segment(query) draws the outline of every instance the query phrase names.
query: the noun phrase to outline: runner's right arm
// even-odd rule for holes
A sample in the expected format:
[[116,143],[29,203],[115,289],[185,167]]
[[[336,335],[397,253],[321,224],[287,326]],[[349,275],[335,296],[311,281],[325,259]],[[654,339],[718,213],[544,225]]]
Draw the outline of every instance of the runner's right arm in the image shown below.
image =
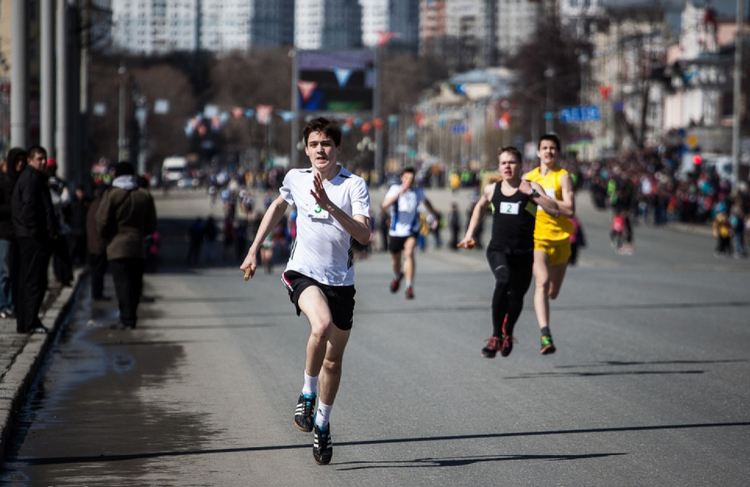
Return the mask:
[[474,246],[474,240],[473,238],[475,230],[490,204],[490,199],[495,190],[496,182],[485,186],[484,190],[480,198],[474,207],[468,227],[465,236],[457,245],[460,248],[469,248]]
[[263,218],[256,233],[254,240],[240,268],[243,272],[250,268],[250,278],[254,274],[257,264],[256,254],[259,248],[262,244],[265,238],[269,233],[279,222],[284,216],[289,204],[282,196],[278,196],[270,205]]

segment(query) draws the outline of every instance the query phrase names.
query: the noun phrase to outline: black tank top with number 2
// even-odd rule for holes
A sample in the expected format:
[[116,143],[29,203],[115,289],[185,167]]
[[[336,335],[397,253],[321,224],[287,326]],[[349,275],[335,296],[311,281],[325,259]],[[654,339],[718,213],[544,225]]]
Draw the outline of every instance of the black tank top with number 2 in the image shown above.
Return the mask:
[[492,235],[488,248],[514,254],[532,251],[534,247],[533,237],[535,224],[536,205],[530,201],[530,197],[518,190],[511,196],[507,196],[502,193],[501,182],[495,184],[494,193],[491,200],[493,215]]

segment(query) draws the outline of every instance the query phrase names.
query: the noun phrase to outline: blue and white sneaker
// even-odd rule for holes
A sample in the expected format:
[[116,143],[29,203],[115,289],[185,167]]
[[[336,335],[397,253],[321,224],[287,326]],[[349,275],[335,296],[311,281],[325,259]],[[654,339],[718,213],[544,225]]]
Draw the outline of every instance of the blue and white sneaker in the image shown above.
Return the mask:
[[305,432],[309,432],[313,431],[314,412],[316,399],[316,395],[314,394],[310,395],[300,394],[296,408],[294,418],[294,422],[298,429]]

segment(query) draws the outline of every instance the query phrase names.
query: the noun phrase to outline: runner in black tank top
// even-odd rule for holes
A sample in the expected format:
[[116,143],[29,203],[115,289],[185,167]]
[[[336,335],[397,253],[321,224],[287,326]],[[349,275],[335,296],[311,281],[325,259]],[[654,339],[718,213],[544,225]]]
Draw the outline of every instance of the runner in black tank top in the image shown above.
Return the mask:
[[486,185],[474,211],[464,239],[459,243],[459,247],[472,247],[474,230],[488,207],[492,207],[492,237],[487,249],[487,258],[495,278],[495,287],[492,300],[493,333],[481,353],[486,358],[494,358],[499,350],[504,358],[510,354],[513,344],[513,329],[523,307],[523,298],[529,287],[532,275],[536,205],[538,204],[551,214],[558,212],[556,203],[546,195],[538,184],[520,180],[520,152],[514,148],[504,148],[499,151],[499,168],[504,181]]

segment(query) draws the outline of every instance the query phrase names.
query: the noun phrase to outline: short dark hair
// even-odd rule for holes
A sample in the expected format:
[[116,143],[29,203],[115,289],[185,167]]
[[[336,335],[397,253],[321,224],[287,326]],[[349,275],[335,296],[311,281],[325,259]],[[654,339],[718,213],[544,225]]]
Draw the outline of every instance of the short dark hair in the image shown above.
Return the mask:
[[516,148],[512,146],[508,146],[499,148],[497,154],[498,158],[502,154],[506,152],[510,153],[515,159],[518,164],[522,163],[523,159],[521,152]]
[[545,140],[548,140],[553,142],[556,146],[557,152],[561,151],[561,144],[559,139],[557,135],[550,133],[546,134],[545,134],[540,137],[538,145],[538,149],[541,148],[541,142]]
[[38,145],[33,145],[28,148],[27,153],[27,158],[29,159],[33,159],[38,153],[42,153],[46,156],[47,155],[47,151],[42,146]]
[[117,177],[125,175],[135,175],[135,171],[133,165],[129,162],[125,161],[121,161],[116,164],[114,170],[114,176]]
[[333,120],[322,117],[318,117],[308,122],[303,130],[303,139],[306,147],[309,135],[314,132],[321,132],[331,139],[337,148],[341,145],[342,131],[338,123]]
[[401,174],[402,176],[407,173],[410,173],[415,174],[416,172],[414,168],[414,167],[409,166],[402,168]]

